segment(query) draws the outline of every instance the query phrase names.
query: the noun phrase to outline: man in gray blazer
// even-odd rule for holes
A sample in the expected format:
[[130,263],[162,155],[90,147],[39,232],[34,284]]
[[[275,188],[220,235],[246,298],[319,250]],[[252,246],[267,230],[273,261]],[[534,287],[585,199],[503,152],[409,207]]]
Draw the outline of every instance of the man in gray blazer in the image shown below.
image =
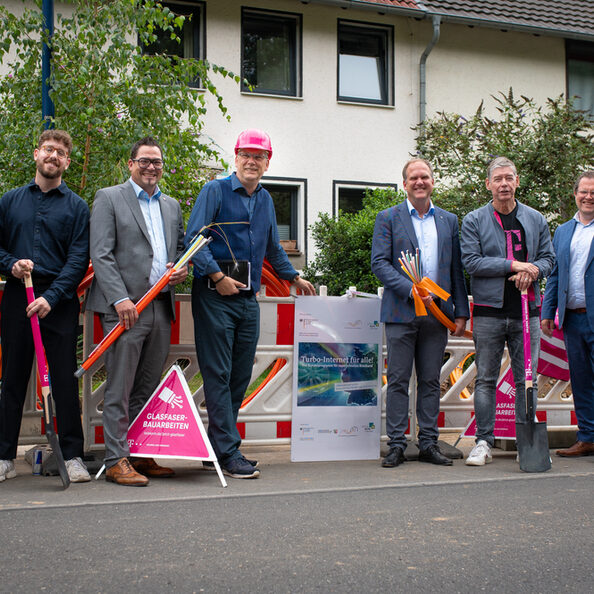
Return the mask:
[[173,476],[173,470],[159,466],[150,458],[128,459],[127,429],[158,385],[169,349],[171,325],[175,310],[173,286],[187,278],[187,267],[173,273],[169,286],[139,315],[134,304],[161,276],[183,250],[184,228],[180,206],[176,200],[161,193],[157,185],[162,176],[163,161],[161,148],[155,139],[147,136],[134,144],[128,164],[132,176],[125,183],[100,190],[95,195],[90,224],[90,254],[95,273],[86,307],[99,313],[105,333],[119,323],[127,329],[105,354],[107,377],[104,399],[103,418],[105,446],[106,480],[129,486],[145,486],[149,482],[147,477]]

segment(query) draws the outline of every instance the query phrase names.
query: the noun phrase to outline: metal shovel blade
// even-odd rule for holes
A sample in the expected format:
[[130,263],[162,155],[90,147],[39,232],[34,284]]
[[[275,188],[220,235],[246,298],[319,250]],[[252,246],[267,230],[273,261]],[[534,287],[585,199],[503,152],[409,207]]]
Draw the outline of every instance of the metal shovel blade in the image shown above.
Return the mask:
[[546,423],[533,421],[524,423],[516,422],[516,440],[519,459],[520,469],[525,472],[545,472],[551,469],[551,464]]

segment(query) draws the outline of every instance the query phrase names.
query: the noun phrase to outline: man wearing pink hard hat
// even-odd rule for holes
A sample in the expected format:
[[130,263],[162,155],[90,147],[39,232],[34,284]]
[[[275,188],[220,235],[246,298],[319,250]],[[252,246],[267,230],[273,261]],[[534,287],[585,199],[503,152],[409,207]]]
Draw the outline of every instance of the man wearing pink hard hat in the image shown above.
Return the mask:
[[202,233],[213,241],[193,258],[194,270],[192,301],[197,356],[204,383],[204,392],[208,415],[208,435],[225,474],[234,478],[257,478],[260,473],[256,461],[246,459],[239,449],[242,440],[236,427],[238,413],[251,377],[259,334],[259,306],[255,297],[260,287],[263,259],[267,259],[281,278],[288,280],[306,295],[315,295],[315,288],[297,273],[280,244],[273,201],[269,193],[259,183],[268,168],[273,149],[268,134],[258,129],[249,129],[240,133],[235,146],[235,172],[228,177],[207,183],[198,196],[188,223],[186,235],[187,243],[206,226]]

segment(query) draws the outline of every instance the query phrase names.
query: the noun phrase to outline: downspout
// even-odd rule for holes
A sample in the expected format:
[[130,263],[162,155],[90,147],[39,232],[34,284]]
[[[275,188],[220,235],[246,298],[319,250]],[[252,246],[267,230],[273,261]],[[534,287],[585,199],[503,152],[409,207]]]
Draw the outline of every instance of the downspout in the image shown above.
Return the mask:
[[432,39],[425,49],[420,59],[419,76],[420,74],[420,87],[419,104],[420,122],[422,126],[426,117],[426,61],[433,48],[439,40],[440,36],[440,32],[441,16],[437,15],[432,15],[433,33]]
[[[54,105],[49,93],[49,80],[51,73],[51,49],[44,41],[42,49],[42,117],[45,129],[53,128],[52,120],[55,114]],[[46,33],[50,42],[54,31],[54,4],[53,0],[43,0],[42,5],[42,11],[44,23],[44,30]]]

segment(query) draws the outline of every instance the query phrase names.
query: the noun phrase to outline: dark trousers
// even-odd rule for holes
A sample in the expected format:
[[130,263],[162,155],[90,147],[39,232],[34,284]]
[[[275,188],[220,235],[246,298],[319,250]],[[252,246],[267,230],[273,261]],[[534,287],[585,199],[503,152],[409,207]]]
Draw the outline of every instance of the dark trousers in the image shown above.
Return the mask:
[[594,443],[594,333],[591,328],[586,313],[577,313],[566,310],[563,328],[567,352],[574,405],[578,425],[577,440],[585,442]]
[[233,296],[220,296],[216,290],[209,290],[202,279],[195,279],[193,283],[192,300],[197,357],[203,379],[205,399],[208,415],[208,436],[219,461],[223,462],[240,456],[239,447],[242,441],[236,425],[239,410],[245,394],[250,382],[259,334],[259,306],[254,295],[241,293]]
[[409,418],[409,383],[414,362],[417,376],[417,390],[416,407],[419,430],[418,435],[419,448],[423,450],[437,443],[439,432],[437,427],[440,402],[440,375],[447,339],[447,330],[431,315],[416,318],[408,323],[385,323],[385,330],[388,353],[387,376],[388,381],[386,401],[386,429],[389,447],[406,449],[406,439],[405,434]]
[[[26,391],[32,368],[34,353],[34,347],[30,320],[25,313],[27,302],[24,284],[19,281],[10,280],[6,283],[1,305],[0,335],[2,343],[2,387],[0,397],[0,459],[15,459]],[[65,460],[83,455],[83,434],[80,413],[78,382],[74,375],[76,368],[76,350],[79,303],[76,296],[70,299],[60,301],[40,323],[42,339],[48,362],[52,395],[54,399],[60,445]],[[38,297],[46,287],[35,285],[35,293]]]

